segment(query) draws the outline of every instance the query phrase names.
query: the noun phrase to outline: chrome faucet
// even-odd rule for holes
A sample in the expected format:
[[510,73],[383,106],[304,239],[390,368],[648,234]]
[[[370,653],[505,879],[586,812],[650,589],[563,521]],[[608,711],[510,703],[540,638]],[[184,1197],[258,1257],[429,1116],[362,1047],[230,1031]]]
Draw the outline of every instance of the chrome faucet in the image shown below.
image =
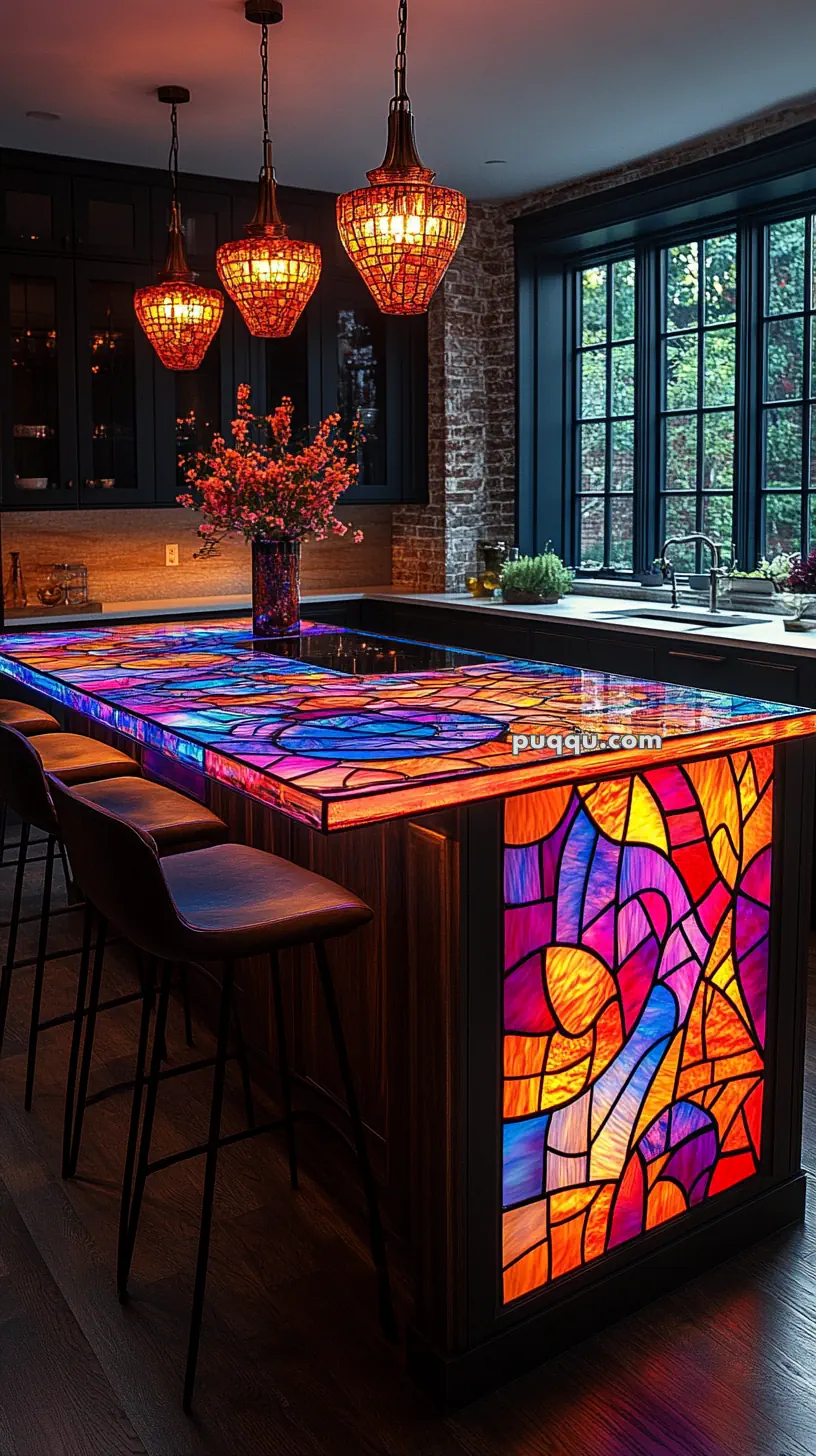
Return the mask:
[[719,583],[723,573],[720,564],[720,548],[712,539],[703,533],[697,532],[684,536],[667,538],[662,547],[659,560],[664,573],[667,569],[671,572],[672,594],[672,608],[678,607],[675,568],[666,555],[669,546],[701,543],[709,548],[711,555],[711,565],[709,571],[709,586],[710,598],[709,609],[713,614],[719,611],[718,601]]

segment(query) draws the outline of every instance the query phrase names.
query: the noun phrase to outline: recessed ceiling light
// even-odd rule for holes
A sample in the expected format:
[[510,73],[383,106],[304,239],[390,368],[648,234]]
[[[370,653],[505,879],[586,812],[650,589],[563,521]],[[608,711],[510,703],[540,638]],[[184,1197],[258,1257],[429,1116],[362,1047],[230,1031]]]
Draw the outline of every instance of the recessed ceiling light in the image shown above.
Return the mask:
[[49,111],[41,110],[28,110],[25,114],[27,118],[51,122],[56,122],[62,120],[60,115]]
[[506,159],[487,159],[484,163],[484,165],[506,165]]

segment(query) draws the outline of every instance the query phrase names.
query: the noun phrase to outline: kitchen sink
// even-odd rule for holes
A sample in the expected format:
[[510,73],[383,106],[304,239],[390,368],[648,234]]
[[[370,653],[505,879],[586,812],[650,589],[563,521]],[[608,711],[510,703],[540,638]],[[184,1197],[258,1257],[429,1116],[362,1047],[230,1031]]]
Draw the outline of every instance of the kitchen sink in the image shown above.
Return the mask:
[[737,628],[769,623],[773,618],[705,611],[692,612],[682,609],[644,607],[612,612],[607,611],[593,615],[602,620],[624,620],[637,619],[647,621],[671,623],[676,626],[693,630],[703,627],[713,627],[719,629]]

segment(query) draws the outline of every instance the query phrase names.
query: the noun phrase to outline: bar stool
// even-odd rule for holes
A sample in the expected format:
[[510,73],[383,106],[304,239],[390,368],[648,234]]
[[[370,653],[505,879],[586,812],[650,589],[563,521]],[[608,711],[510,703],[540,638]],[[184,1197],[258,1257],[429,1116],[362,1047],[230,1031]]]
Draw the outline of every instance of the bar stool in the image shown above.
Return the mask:
[[[54,781],[52,792],[61,830],[81,885],[101,915],[163,968],[149,1072],[145,1078],[149,1012],[144,1006],[121,1204],[117,1280],[120,1298],[125,1299],[146,1180],[153,1173],[193,1156],[205,1155],[205,1176],[183,1401],[186,1413],[192,1406],[206,1283],[219,1149],[280,1126],[276,1121],[222,1137],[221,1126],[235,962],[244,957],[268,954],[277,1026],[291,1181],[296,1186],[297,1169],[289,1068],[278,963],[280,949],[312,944],[345,1092],[369,1219],[371,1251],[377,1275],[381,1325],[390,1339],[396,1331],[382,1223],[347,1048],[324,942],[352,931],[372,920],[372,910],[343,887],[277,856],[243,845],[225,844],[161,860],[151,838],[86,798],[84,788],[70,789]],[[151,1140],[161,1073],[161,1046],[167,1014],[172,964],[176,961],[222,963],[216,1058],[207,1142],[151,1162]],[[143,1090],[145,1103],[141,1134],[139,1128]]]
[[[0,724],[7,724],[14,727],[28,738],[41,734],[60,731],[60,725],[56,718],[44,710],[14,699],[0,699]],[[0,805],[0,867],[5,867],[6,832],[7,826],[7,805],[4,799]]]
[[[166,854],[178,849],[223,842],[229,833],[225,823],[205,807],[166,787],[138,777],[138,765],[120,751],[81,736],[59,733],[31,741],[13,727],[0,724],[0,793],[21,818],[24,837],[32,825],[47,834],[47,848],[30,1023],[25,1098],[26,1111],[32,1104],[39,1031],[73,1020],[74,1026],[66,1101],[63,1171],[75,1171],[82,1121],[71,1127],[76,1073],[91,951],[92,928],[90,908],[86,907],[76,1012],[42,1021],[40,1015],[49,926],[55,845],[61,837],[43,766],[43,758],[50,762],[52,774],[68,775],[76,782],[82,763],[92,780],[82,786],[93,801],[148,830]],[[13,972],[29,962],[15,962],[17,922],[13,923],[6,960],[0,979],[0,1052],[3,1041]],[[98,934],[93,972],[97,1003],[104,956],[105,934]],[[92,1024],[86,1063],[83,1058],[80,1107],[84,1113],[93,1040]],[[18,921],[25,863],[25,848],[23,844],[15,889],[15,909]],[[93,1009],[109,1009],[141,997],[142,992]],[[99,778],[103,766],[121,777]]]

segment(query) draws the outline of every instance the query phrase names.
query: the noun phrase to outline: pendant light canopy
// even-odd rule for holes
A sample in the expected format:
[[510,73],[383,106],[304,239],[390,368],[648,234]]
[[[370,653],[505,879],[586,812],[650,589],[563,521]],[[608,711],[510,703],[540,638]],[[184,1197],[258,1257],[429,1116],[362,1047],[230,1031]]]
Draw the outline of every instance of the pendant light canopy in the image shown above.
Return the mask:
[[157,92],[159,100],[171,106],[171,145],[169,163],[172,193],[167,259],[159,277],[159,283],[138,289],[134,296],[134,306],[138,320],[164,367],[176,371],[190,371],[198,368],[221,322],[225,301],[220,291],[197,285],[185,255],[178,195],[178,139],[177,106],[190,100],[189,90],[181,87],[160,87]]
[[290,335],[317,285],[321,269],[321,251],[315,244],[289,238],[278,209],[268,118],[268,26],[283,20],[283,7],[279,0],[246,0],[245,18],[261,25],[262,98],[264,162],[259,179],[257,207],[245,238],[223,244],[217,251],[217,269],[224,288],[239,309],[251,333],[261,338],[281,338]]
[[407,0],[400,0],[398,45],[395,69],[395,93],[389,107],[387,152],[381,166],[367,173],[370,185],[337,198],[337,223],[343,245],[368,287],[382,313],[408,315],[424,313],[461,241],[466,221],[466,198],[456,190],[433,185],[435,173],[423,166],[416,147],[412,109],[406,86]]

